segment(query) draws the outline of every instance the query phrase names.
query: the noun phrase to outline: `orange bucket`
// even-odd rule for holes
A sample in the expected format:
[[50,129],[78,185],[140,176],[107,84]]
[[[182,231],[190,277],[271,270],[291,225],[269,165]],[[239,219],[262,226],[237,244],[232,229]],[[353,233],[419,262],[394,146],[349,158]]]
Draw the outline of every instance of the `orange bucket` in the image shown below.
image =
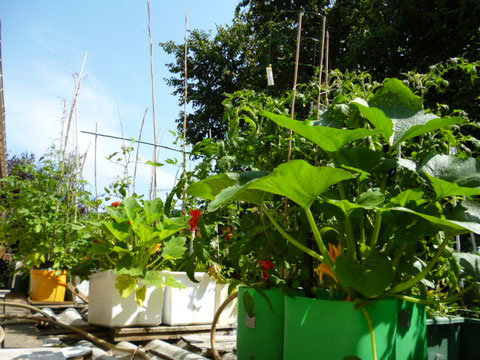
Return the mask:
[[30,299],[36,301],[48,301],[53,302],[64,301],[67,284],[67,272],[63,271],[59,276],[55,276],[55,270],[31,270],[30,291]]

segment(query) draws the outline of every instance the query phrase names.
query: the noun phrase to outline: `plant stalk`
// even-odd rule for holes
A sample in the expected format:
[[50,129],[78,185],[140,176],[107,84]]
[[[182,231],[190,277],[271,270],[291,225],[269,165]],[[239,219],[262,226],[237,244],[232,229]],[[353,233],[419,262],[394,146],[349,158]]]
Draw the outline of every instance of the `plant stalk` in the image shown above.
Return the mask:
[[[291,236],[283,229],[269,212],[265,205],[261,204],[260,206],[269,219],[280,234],[286,238],[290,243],[311,256],[320,261],[323,261],[324,259],[321,255],[311,249],[308,248],[296,240]],[[328,256],[328,252],[326,252],[327,254]]]
[[408,289],[412,287],[422,280],[426,276],[427,276],[430,271],[436,263],[440,257],[448,243],[451,237],[447,236],[445,238],[437,250],[437,251],[429,263],[422,271],[412,278],[404,282],[397,285],[391,289],[388,293],[391,294],[395,294],[403,291]]
[[305,211],[311,228],[313,232],[316,241],[322,255],[323,255],[325,263],[329,266],[330,270],[335,274],[333,261],[324,243],[318,228],[313,217],[313,215],[310,209],[308,208],[304,208]]
[[374,224],[374,228],[371,236],[370,243],[370,247],[373,249],[375,247],[378,240],[379,232],[380,232],[381,222],[382,212],[379,210],[377,210]]
[[376,360],[378,359],[377,353],[375,336],[374,329],[371,318],[369,315],[369,314],[365,307],[362,304],[361,308],[365,316],[369,327],[371,338],[372,345],[373,359]]
[[442,303],[447,303],[452,302],[457,300],[466,293],[471,290],[475,287],[475,284],[471,284],[471,285],[464,289],[460,292],[450,297],[444,299],[434,300],[428,300],[420,299],[408,296],[395,294],[390,296],[392,296],[392,297],[407,301],[418,304],[430,305],[434,305]]

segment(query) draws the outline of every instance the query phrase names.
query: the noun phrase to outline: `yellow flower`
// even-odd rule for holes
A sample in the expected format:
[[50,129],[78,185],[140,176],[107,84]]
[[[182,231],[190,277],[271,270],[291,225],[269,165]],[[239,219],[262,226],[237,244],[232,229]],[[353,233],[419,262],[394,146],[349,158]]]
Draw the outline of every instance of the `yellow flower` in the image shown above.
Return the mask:
[[157,252],[161,251],[162,244],[158,243],[160,244],[156,244],[151,251],[151,254],[153,254]]
[[[319,277],[321,282],[323,282],[323,275],[326,274],[330,275],[337,283],[337,280],[335,276],[329,266],[325,263],[320,263],[315,270]],[[342,248],[340,242],[336,247],[329,243],[329,253],[333,263],[335,263],[336,259],[342,252]]]

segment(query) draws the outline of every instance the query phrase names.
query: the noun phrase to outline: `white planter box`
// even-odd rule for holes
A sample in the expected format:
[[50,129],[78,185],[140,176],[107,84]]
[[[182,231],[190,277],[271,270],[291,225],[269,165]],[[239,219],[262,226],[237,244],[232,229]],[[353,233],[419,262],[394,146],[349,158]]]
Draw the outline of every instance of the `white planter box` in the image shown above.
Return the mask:
[[215,306],[215,281],[211,279],[208,274],[201,272],[195,272],[195,278],[199,283],[192,283],[185,272],[170,272],[176,279],[176,280],[186,285],[188,288],[181,289],[177,288],[165,287],[165,293],[162,323],[168,325],[181,325],[208,324],[213,321]]
[[115,287],[116,277],[114,270],[109,270],[91,275],[89,283],[89,302],[88,323],[108,327],[145,326],[157,326],[161,324],[164,293],[164,289],[151,286],[147,286],[146,297],[143,307],[139,307],[135,299],[135,294],[131,294],[127,299],[121,297],[119,290]]
[[[233,299],[223,310],[217,322],[217,325],[231,325],[237,323],[238,313],[238,305],[237,298]],[[215,314],[218,309],[228,297],[228,290],[229,284],[220,284],[216,283],[215,310]]]

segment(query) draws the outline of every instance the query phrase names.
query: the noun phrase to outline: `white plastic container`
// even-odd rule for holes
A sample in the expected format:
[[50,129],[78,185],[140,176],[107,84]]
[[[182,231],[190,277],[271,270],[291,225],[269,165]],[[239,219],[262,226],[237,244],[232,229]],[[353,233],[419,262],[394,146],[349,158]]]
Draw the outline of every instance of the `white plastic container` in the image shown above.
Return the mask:
[[[233,299],[223,310],[217,322],[217,326],[220,325],[230,325],[237,324],[238,314],[238,303],[237,298]],[[215,310],[215,314],[218,309],[228,297],[228,290],[229,284],[222,284],[216,283]]]
[[201,272],[195,272],[195,279],[200,283],[195,283],[190,280],[185,272],[169,272],[179,281],[188,287],[183,289],[169,287],[165,287],[165,294],[162,321],[163,324],[170,325],[183,325],[206,324],[212,323],[214,315],[215,305],[215,281],[211,279],[208,274]]
[[116,277],[114,270],[103,271],[90,276],[89,287],[89,302],[88,323],[112,328],[116,327],[139,326],[157,326],[161,324],[164,293],[164,288],[160,288],[151,286],[147,286],[146,297],[143,307],[139,307],[135,299],[134,293],[125,299],[120,294],[119,290],[115,287]]

